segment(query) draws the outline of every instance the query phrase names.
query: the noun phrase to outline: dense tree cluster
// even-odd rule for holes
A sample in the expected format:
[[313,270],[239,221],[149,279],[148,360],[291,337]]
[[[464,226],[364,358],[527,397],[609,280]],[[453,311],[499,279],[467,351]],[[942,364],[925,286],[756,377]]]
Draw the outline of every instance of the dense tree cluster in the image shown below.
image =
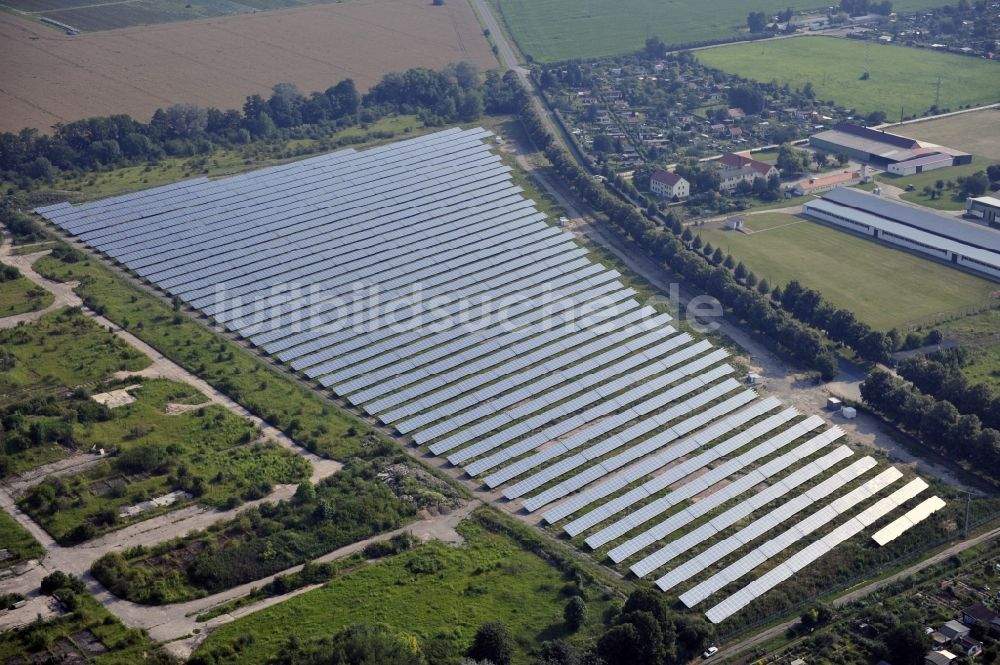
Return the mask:
[[20,271],[15,267],[4,264],[0,269],[0,283],[17,280],[21,275]]
[[4,226],[11,234],[15,244],[25,244],[40,241],[47,237],[45,231],[35,222],[26,215],[18,212],[7,206],[2,206],[0,209],[0,225]]
[[900,362],[897,368],[898,374],[911,382],[922,392],[939,400],[947,401],[954,405],[960,413],[977,416],[983,426],[1000,430],[1000,396],[996,395],[988,385],[980,383],[970,383],[960,369],[971,361],[971,353],[962,346],[947,350],[935,352],[929,355],[917,354]]
[[31,129],[0,134],[0,171],[10,180],[36,179],[47,180],[63,172],[154,161],[163,157],[206,154],[218,147],[244,144],[307,126],[321,126],[336,130],[396,113],[416,114],[428,125],[478,120],[485,107],[496,109],[504,106],[504,100],[487,99],[494,86],[483,86],[476,66],[464,62],[436,71],[420,68],[387,75],[362,97],[349,78],[323,91],[304,95],[291,83],[276,84],[268,98],[256,94],[247,98],[242,110],[223,110],[180,104],[157,110],[147,124],[123,114],[57,124],[50,136]]
[[[169,543],[151,552],[137,551],[107,554],[95,563],[92,572],[114,594],[132,601],[155,604],[174,601],[170,596],[182,585],[214,593],[275,573],[345,545],[400,526],[413,517],[418,506],[399,498],[390,486],[377,476],[387,464],[405,462],[401,457],[369,461],[354,459],[339,472],[316,485],[313,492],[297,492],[295,500],[273,504],[266,503],[246,510],[233,520],[222,524],[206,538],[191,538],[186,541]],[[175,557],[186,559],[182,570],[171,567],[168,561]]]
[[706,645],[711,635],[711,630],[707,623],[697,617],[684,617],[674,614],[668,609],[665,596],[657,590],[642,588],[632,593],[627,600],[616,622],[597,642],[596,651],[607,665],[667,665],[686,662]]
[[861,385],[861,395],[865,403],[904,430],[912,434],[928,447],[949,457],[967,462],[987,474],[994,476],[1000,471],[1000,432],[993,428],[983,427],[979,417],[973,414],[963,414],[948,400],[939,400],[925,394],[907,382],[881,370],[873,370]]
[[765,98],[764,94],[759,87],[751,84],[742,85],[731,87],[728,92],[728,99],[731,106],[739,107],[747,114],[752,115],[761,113],[765,105]]
[[763,33],[767,26],[767,15],[762,11],[749,12],[747,19],[748,30],[752,33]]
[[886,16],[892,13],[892,4],[891,0],[840,0],[839,7],[841,11],[846,13],[850,16],[861,16],[869,14],[877,14]]

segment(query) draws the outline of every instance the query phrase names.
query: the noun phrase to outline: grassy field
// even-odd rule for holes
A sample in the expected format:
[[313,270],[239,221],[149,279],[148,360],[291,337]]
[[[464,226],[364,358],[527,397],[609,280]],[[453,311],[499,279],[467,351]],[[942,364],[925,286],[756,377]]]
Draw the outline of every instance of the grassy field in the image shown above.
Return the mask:
[[0,373],[0,395],[31,388],[65,386],[72,387],[104,380],[119,370],[139,371],[151,364],[148,358],[94,323],[79,311],[62,309],[48,314],[36,323],[0,331],[0,347],[13,355],[14,367]]
[[34,268],[48,277],[60,281],[81,280],[76,292],[101,309],[106,317],[124,327],[181,366],[196,374],[266,421],[282,430],[301,445],[321,454],[344,460],[359,452],[373,432],[368,426],[324,400],[290,378],[271,369],[252,353],[225,339],[194,320],[174,312],[169,304],[155,297],[92,259],[70,264],[46,255],[36,263]]
[[304,642],[333,634],[337,629],[356,622],[383,623],[413,634],[427,653],[440,656],[430,662],[447,662],[443,656],[458,655],[467,648],[480,624],[493,620],[505,622],[518,642],[514,663],[529,663],[528,653],[547,640],[566,638],[573,640],[591,638],[600,630],[604,613],[612,604],[599,589],[587,584],[587,621],[575,636],[568,631],[563,619],[563,608],[578,586],[544,559],[520,546],[514,539],[489,531],[473,517],[458,527],[467,543],[454,549],[435,541],[331,581],[325,586],[220,627],[200,648],[199,654],[223,649],[244,635],[252,635],[255,639],[238,653],[218,662],[262,663],[279,654],[292,634]]
[[944,188],[942,197],[932,199],[923,193],[923,187],[928,186],[934,188],[937,181],[941,181],[955,183],[959,177],[967,176],[978,171],[984,171],[990,162],[981,157],[976,156],[970,164],[951,167],[908,176],[898,176],[886,173],[879,174],[876,179],[880,181],[903,189],[912,184],[916,191],[901,194],[902,199],[910,202],[940,210],[963,210],[965,206],[965,199],[957,185],[951,189]]
[[[956,55],[889,45],[864,44],[851,40],[826,37],[801,37],[793,39],[730,46],[699,51],[696,56],[703,64],[751,79],[767,82],[774,80],[798,89],[811,81],[818,97],[864,113],[883,111],[890,118],[898,119],[901,108],[906,116],[919,116],[935,104],[937,85],[940,79],[940,108],[956,109],[963,105],[987,104],[1000,101],[1000,64]],[[869,80],[860,80],[866,69],[870,72]]]
[[[74,542],[87,539],[70,535],[83,524],[91,524],[90,537],[179,507],[188,501],[182,500],[161,509],[147,510],[135,518],[119,518],[119,510],[179,489],[189,492],[197,502],[221,508],[230,498],[253,499],[268,495],[274,483],[295,483],[309,476],[310,465],[300,456],[275,444],[263,445],[253,423],[218,405],[199,406],[208,400],[189,385],[156,379],[130,391],[137,401],[85,419],[82,404],[75,410],[80,414],[69,435],[79,449],[88,450],[95,446],[119,453],[117,457],[103,460],[85,472],[47,480],[34,488],[21,501],[21,507],[59,542]],[[54,421],[51,416],[27,416],[23,425],[25,430]],[[170,404],[196,408],[172,414],[166,410]]]
[[10,557],[0,562],[0,570],[29,559],[40,557],[45,552],[41,546],[30,533],[21,526],[5,511],[0,510],[0,546],[8,550]]
[[[656,35],[669,45],[678,46],[708,41],[732,39],[747,33],[747,13],[751,10],[775,13],[789,6],[780,0],[760,0],[751,7],[739,0],[705,0],[699,2],[675,0],[491,0],[494,7],[499,6],[502,17],[522,52],[540,62],[551,62],[625,54],[642,49],[646,38]],[[893,5],[895,12],[941,6],[937,0],[898,0]]]
[[937,263],[817,224],[778,212],[749,216],[746,224],[757,233],[745,234],[719,229],[700,229],[703,239],[729,252],[760,277],[766,278],[771,284],[782,285],[793,279],[818,290],[835,305],[851,310],[862,320],[878,329],[912,326],[949,311],[962,311],[983,304],[996,288],[995,284]]
[[50,293],[40,288],[22,276],[15,279],[0,283],[0,318],[28,312],[37,311],[49,306],[55,298]]
[[889,130],[906,136],[955,148],[981,156],[992,163],[1000,162],[1000,110],[989,109],[980,111],[889,128]]

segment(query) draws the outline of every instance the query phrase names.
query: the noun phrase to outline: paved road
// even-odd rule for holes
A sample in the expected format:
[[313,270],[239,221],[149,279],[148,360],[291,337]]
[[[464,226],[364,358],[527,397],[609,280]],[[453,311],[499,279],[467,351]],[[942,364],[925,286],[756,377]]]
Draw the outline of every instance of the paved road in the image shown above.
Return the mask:
[[525,88],[529,93],[536,111],[550,134],[565,147],[567,147],[563,136],[553,116],[553,112],[545,102],[530,76],[530,70],[520,65],[521,59],[515,46],[508,40],[507,36],[486,0],[469,0],[483,23],[490,32],[498,48],[500,63],[506,69],[513,70]]

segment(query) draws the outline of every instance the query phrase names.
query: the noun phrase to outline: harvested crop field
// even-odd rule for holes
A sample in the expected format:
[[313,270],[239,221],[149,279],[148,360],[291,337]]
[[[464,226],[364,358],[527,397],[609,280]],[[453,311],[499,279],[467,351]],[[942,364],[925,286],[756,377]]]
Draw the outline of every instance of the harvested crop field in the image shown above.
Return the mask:
[[1000,161],[1000,109],[989,109],[979,111],[919,122],[896,127],[889,130],[914,138],[952,147],[982,156],[992,161]]
[[91,0],[4,0],[4,6],[16,12],[40,19],[45,18],[67,24],[81,31],[86,32],[181,21],[246,14],[318,4],[336,4],[352,0],[200,0],[196,3],[190,3],[185,0],[111,0],[95,3]]
[[361,0],[350,3],[307,7],[257,14],[67,36],[10,14],[0,14],[0,108],[0,131],[16,131],[24,127],[47,129],[56,123],[123,112],[145,121],[158,108],[181,102],[223,108],[241,108],[247,95],[267,93],[276,82],[293,82],[306,92],[325,89],[345,78],[352,78],[364,90],[380,80],[384,74],[417,66],[438,67],[465,60],[489,69],[497,64],[470,6],[464,1],[435,6],[424,0]]

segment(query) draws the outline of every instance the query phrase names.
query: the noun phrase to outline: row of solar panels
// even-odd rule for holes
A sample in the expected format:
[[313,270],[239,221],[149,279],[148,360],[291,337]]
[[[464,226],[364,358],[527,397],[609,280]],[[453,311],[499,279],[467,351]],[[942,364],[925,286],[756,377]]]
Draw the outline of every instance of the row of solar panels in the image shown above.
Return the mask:
[[[643,577],[684,558],[656,582],[666,591],[718,565],[723,567],[688,591],[691,606],[718,592],[880,490],[870,480],[761,546],[752,545],[789,519],[856,480],[875,465],[869,457],[838,469],[853,453],[845,446],[827,450],[843,433],[815,416],[807,418],[773,398],[761,399],[733,378],[726,352],[671,327],[669,316],[640,305],[614,272],[592,263],[570,237],[547,225],[482,140],[486,132],[452,130],[366,151],[345,151],[219,181],[198,180],[84,206],[49,206],[39,212],[367,411],[501,492],[544,519],[599,550]],[[718,622],[746,605],[747,594],[772,588],[761,584],[713,607],[708,616]],[[880,530],[884,541],[933,512],[931,505]],[[734,534],[727,532],[748,518],[753,520]],[[786,561],[770,570],[792,571]]]

